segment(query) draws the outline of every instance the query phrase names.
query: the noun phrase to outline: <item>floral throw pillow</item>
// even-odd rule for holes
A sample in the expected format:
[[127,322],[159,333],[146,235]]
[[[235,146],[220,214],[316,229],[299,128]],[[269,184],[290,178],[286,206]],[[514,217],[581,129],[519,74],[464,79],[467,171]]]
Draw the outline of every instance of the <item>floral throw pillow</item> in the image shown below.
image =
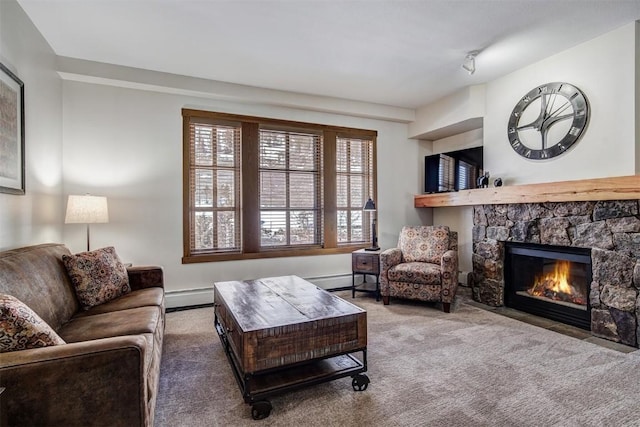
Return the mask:
[[49,325],[44,321],[32,310],[21,301],[13,296],[4,294],[0,294],[0,353],[29,349],[54,345],[66,344]]
[[94,306],[105,303],[131,291],[127,271],[113,247],[107,247],[97,250],[70,255],[63,255],[62,260],[73,284],[82,309],[87,310]]

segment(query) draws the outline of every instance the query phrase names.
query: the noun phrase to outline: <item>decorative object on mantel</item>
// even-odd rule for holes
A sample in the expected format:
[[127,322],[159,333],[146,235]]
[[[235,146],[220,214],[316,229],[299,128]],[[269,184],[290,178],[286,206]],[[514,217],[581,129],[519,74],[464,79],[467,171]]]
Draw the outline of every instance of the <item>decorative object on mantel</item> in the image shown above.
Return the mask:
[[79,223],[86,224],[87,230],[87,251],[90,251],[90,224],[95,223],[109,223],[107,198],[103,196],[81,195],[70,195],[68,199],[66,214],[65,219],[65,223]]
[[479,188],[488,188],[489,186],[489,180],[490,174],[487,170],[483,173],[485,174],[478,177],[477,186]]
[[369,197],[362,210],[366,212],[371,212],[372,220],[372,246],[368,248],[365,248],[365,250],[370,251],[377,251],[380,249],[377,244],[376,221],[375,215],[376,213],[376,207],[374,201]]
[[494,180],[494,186],[497,187],[501,187],[503,185],[503,181],[502,178],[499,177]]
[[25,124],[24,93],[24,83],[6,67],[0,63],[0,133],[2,137],[0,143],[0,192],[19,195],[25,195]]
[[521,156],[532,160],[542,160],[549,159],[564,153],[573,145],[579,141],[587,126],[589,118],[589,105],[587,99],[581,90],[572,84],[561,82],[554,82],[538,86],[533,89],[517,102],[510,116],[507,131],[510,144],[515,151]]

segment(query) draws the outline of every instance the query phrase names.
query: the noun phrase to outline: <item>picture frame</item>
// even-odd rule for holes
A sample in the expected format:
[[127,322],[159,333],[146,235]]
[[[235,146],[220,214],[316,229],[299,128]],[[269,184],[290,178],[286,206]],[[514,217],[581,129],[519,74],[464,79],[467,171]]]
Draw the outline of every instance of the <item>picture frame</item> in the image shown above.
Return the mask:
[[25,195],[25,132],[24,83],[12,72],[0,62],[0,193],[6,193],[20,195]]

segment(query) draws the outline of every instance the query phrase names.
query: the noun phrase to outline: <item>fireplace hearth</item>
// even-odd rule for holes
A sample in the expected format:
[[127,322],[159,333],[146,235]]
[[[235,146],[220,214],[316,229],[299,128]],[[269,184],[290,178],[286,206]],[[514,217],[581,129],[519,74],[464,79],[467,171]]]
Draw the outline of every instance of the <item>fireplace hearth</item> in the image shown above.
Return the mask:
[[505,249],[505,306],[589,330],[591,321],[589,299],[589,290],[592,279],[591,268],[591,258],[589,249],[544,245],[506,242]]

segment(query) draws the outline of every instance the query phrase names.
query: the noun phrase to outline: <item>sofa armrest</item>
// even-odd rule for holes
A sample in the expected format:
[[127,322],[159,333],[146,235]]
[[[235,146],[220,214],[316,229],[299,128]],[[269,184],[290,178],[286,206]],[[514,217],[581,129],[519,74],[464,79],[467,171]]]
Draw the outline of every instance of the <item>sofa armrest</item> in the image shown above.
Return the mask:
[[161,266],[133,266],[127,268],[131,289],[134,290],[152,287],[164,287],[163,270]]
[[441,259],[442,285],[442,301],[448,303],[452,303],[455,297],[458,285],[458,254],[456,250],[448,250],[443,255]]
[[6,387],[3,397],[7,399],[9,425],[145,425],[149,422],[145,407],[147,382],[145,368],[145,355],[152,351],[143,335],[117,337],[4,353],[0,354],[0,387]]

